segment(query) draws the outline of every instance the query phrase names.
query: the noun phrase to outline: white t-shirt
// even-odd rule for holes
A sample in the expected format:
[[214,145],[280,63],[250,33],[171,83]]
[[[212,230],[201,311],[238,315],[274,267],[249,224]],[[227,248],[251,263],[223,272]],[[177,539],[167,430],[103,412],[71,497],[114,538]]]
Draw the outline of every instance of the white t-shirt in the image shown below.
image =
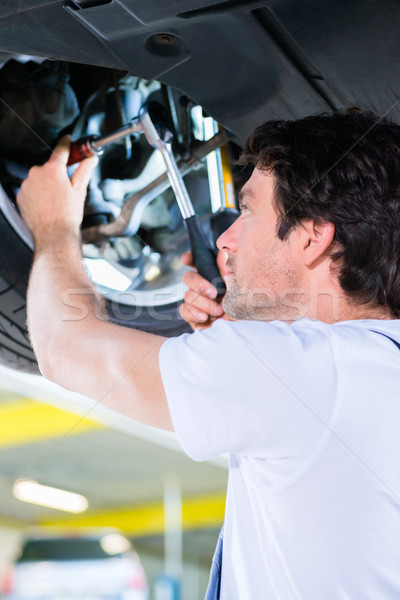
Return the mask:
[[225,453],[230,453],[230,468],[226,509],[221,594],[223,600],[390,600],[400,598],[400,350],[387,338],[369,330],[381,331],[400,341],[400,321],[363,320],[342,322],[332,325],[304,319],[289,325],[278,321],[270,323],[245,321],[232,323],[217,320],[211,328],[168,340],[161,349],[160,367],[175,430],[185,452],[195,460],[204,460]]

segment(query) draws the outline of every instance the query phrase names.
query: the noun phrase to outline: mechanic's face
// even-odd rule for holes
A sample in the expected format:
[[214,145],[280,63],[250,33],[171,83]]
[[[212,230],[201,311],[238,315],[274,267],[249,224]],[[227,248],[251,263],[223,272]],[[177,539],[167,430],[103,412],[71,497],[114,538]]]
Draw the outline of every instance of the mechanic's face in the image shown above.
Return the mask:
[[259,320],[267,321],[277,319],[292,321],[301,316],[301,304],[304,267],[301,262],[297,251],[295,230],[282,242],[277,235],[277,224],[278,216],[273,205],[274,187],[274,176],[269,172],[256,168],[241,192],[241,215],[237,220],[218,240],[218,247],[225,252],[227,258],[226,265],[227,272],[224,277],[227,289],[223,302],[223,308],[228,315],[236,319]]

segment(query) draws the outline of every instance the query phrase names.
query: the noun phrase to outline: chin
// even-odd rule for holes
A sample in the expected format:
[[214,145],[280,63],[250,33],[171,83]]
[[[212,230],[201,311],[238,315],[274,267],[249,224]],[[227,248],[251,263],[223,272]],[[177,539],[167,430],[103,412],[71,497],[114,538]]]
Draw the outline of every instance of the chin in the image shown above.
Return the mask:
[[231,318],[237,320],[246,320],[250,319],[249,315],[247,314],[246,305],[241,304],[237,299],[236,294],[231,294],[229,290],[228,290],[225,295],[222,302],[222,307],[225,313]]

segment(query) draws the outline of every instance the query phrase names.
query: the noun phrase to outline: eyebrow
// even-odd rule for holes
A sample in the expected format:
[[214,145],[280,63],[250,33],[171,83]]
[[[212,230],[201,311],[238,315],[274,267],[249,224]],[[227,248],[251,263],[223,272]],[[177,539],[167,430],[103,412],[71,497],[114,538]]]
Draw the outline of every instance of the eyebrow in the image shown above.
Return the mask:
[[238,198],[239,206],[241,205],[244,199],[245,198],[249,198],[254,199],[254,196],[250,189],[248,190],[244,189],[246,190],[241,190],[238,195]]

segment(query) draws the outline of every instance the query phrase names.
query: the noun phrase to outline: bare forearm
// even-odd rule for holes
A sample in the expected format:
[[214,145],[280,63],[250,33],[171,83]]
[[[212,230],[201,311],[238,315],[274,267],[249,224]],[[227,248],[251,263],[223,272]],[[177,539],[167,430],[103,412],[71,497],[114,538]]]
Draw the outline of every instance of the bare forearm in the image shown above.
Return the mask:
[[79,237],[70,235],[58,239],[37,248],[28,289],[28,326],[33,347],[41,369],[44,374],[51,372],[51,361],[55,356],[59,340],[65,340],[65,345],[72,335],[80,336],[90,327],[94,319],[101,319],[103,314],[102,300],[86,273],[83,266]]
[[35,243],[35,257],[28,289],[28,325],[31,338],[41,371],[48,378],[66,388],[86,395],[134,419],[159,427],[171,429],[172,425],[158,363],[159,351],[165,339],[153,335],[120,327],[106,320],[101,298],[87,276],[82,263],[80,233],[86,189],[94,166],[92,159],[83,161],[69,180],[66,166],[69,154],[69,141],[64,139],[54,150],[48,162],[41,167],[33,167],[22,185],[17,199],[19,208],[33,235]]
[[28,290],[28,325],[32,343],[41,371],[45,377],[67,389],[84,394],[136,420],[166,429],[173,429],[158,368],[158,354],[163,338],[117,326],[107,321],[102,299],[97,293],[94,286],[87,276],[83,267],[79,239],[69,238],[60,240],[39,250],[35,258]]

